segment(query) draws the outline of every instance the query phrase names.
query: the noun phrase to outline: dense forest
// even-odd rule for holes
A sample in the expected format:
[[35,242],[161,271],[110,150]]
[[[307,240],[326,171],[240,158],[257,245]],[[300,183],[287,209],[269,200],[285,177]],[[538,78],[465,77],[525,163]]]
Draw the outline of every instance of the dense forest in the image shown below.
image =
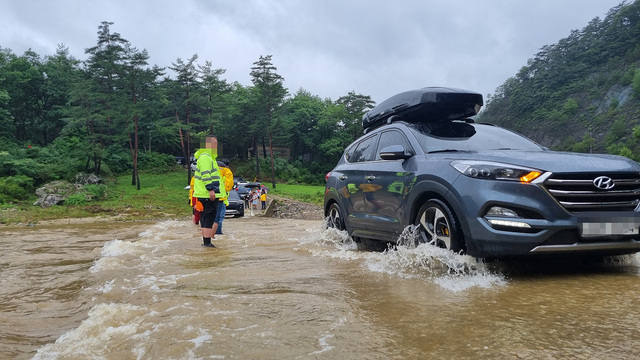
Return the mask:
[[595,18],[580,30],[575,30],[555,44],[542,47],[515,76],[506,80],[486,101],[486,105],[476,121],[495,123],[521,133],[552,149],[585,152],[605,152],[623,155],[638,161],[640,157],[640,1],[629,3],[622,3],[609,11],[604,19]]
[[[189,158],[208,135],[217,136],[223,156],[233,159],[238,174],[253,179],[257,174],[263,180],[314,183],[323,181],[325,173],[334,165],[345,146],[361,134],[361,116],[374,105],[371,97],[351,92],[334,101],[316,96],[301,88],[292,95],[284,86],[270,55],[260,56],[247,71],[252,77],[251,87],[222,79],[225,70],[216,68],[211,61],[200,62],[197,53],[186,59],[178,58],[165,68],[149,64],[150,57],[146,50],[140,50],[112,29],[113,22],[102,22],[98,28],[96,45],[85,49],[86,61],[80,61],[72,57],[64,45],[59,45],[55,54],[42,56],[30,50],[19,56],[0,46],[0,190],[6,202],[9,193],[26,193],[43,183],[59,179],[71,180],[78,172],[108,176],[132,172],[132,185],[140,187],[140,171],[165,172],[176,163],[178,157]],[[290,149],[287,157],[270,156],[271,146]]]
[[[208,134],[217,136],[224,156],[232,159],[232,167],[237,174],[250,178],[258,176],[264,181],[279,181],[318,184],[335,163],[346,145],[362,134],[360,122],[363,114],[375,104],[369,96],[350,92],[334,101],[320,98],[303,89],[292,94],[284,86],[284,78],[278,74],[271,55],[260,56],[248,70],[253,84],[246,86],[223,79],[224,69],[215,68],[211,61],[200,61],[196,53],[187,59],[178,58],[168,67],[151,66],[147,50],[140,50],[112,29],[113,23],[103,22],[98,26],[97,43],[85,50],[87,60],[81,61],[72,57],[64,45],[59,45],[55,54],[42,56],[30,50],[19,56],[0,46],[0,203],[23,199],[39,185],[57,179],[71,180],[79,173],[93,173],[103,176],[131,174],[132,186],[140,187],[140,172],[162,173],[175,166],[177,157],[188,158]],[[515,76],[508,79],[491,95],[475,121],[494,123],[521,133],[552,149],[585,152],[609,152],[640,160],[640,0],[624,2],[610,10],[604,19],[595,18],[580,30],[575,30],[555,44],[544,46]],[[290,155],[284,158],[270,148],[289,148]]]

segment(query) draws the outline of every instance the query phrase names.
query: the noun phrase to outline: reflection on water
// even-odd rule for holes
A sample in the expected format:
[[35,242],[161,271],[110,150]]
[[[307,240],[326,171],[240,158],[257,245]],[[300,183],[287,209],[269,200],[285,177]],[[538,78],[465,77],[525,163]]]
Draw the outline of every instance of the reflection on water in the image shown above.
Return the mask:
[[554,359],[634,359],[640,344],[639,285],[640,266],[637,255],[599,260],[546,260],[487,263],[427,245],[398,247],[387,251],[360,251],[343,232],[322,229],[322,222],[248,217],[225,220],[226,234],[215,241],[216,249],[201,248],[198,229],[187,221],[166,221],[158,223],[74,225],[0,229],[0,243],[5,251],[0,263],[2,273],[0,293],[0,358],[105,358],[112,359],[161,358],[165,359],[208,358],[265,359],[330,358],[386,359],[429,358],[456,359],[500,358]]

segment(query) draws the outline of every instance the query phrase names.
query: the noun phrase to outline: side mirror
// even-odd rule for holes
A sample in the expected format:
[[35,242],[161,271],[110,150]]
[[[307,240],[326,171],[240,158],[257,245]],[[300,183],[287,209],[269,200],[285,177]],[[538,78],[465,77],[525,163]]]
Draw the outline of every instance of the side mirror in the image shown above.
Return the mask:
[[405,151],[404,147],[401,145],[392,145],[383,149],[380,153],[380,158],[384,160],[394,160],[405,159],[409,158],[413,155]]

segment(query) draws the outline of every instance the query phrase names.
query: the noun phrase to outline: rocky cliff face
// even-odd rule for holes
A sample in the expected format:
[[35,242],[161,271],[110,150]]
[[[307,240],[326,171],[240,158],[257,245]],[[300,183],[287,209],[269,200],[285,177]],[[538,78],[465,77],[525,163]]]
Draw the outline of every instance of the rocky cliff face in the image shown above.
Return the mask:
[[[532,110],[528,113],[519,113],[513,115],[507,101],[496,104],[489,112],[480,114],[477,121],[493,123],[517,132],[550,149],[604,153],[612,142],[618,142],[623,143],[632,138],[632,131],[635,126],[640,126],[640,100],[634,94],[632,86],[616,83],[607,87],[593,88],[589,91],[578,91],[564,95],[564,98],[555,100],[555,105],[548,103],[540,104],[540,108]],[[581,148],[574,145],[588,138],[592,138],[587,145]],[[575,109],[567,110],[566,106],[562,105],[573,101],[576,105]],[[620,123],[624,128],[614,129],[615,122]]]

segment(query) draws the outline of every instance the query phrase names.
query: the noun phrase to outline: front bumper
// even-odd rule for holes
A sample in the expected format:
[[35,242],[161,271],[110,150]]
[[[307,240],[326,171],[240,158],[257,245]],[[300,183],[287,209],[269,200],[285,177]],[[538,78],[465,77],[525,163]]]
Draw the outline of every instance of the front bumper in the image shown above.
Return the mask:
[[[640,252],[640,212],[598,212],[570,213],[561,206],[540,186],[532,184],[509,183],[493,181],[475,181],[458,188],[473,189],[473,194],[450,195],[452,200],[460,204],[459,214],[465,214],[459,218],[465,236],[467,251],[470,255],[482,257],[498,257],[559,254],[620,254]],[[513,210],[518,213],[519,217],[492,216],[487,215],[489,209],[496,206]]]
[[240,204],[227,206],[225,215],[234,215],[244,216],[244,206],[241,202]]

